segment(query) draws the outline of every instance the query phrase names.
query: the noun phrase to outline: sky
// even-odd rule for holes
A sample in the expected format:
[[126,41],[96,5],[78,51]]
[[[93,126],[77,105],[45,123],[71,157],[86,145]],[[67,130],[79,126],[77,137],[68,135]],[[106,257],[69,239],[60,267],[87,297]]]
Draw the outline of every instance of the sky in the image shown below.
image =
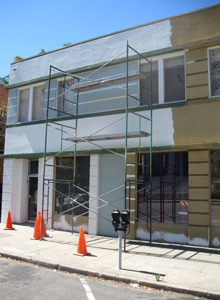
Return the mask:
[[37,0],[14,0],[6,1],[0,0],[1,24],[0,47],[0,78],[8,75],[10,71],[10,65],[13,61],[15,56],[26,58],[36,55],[43,49],[49,51],[63,47],[63,43],[76,43],[135,26],[155,21],[206,7],[220,3],[220,1],[210,0],[110,0]]

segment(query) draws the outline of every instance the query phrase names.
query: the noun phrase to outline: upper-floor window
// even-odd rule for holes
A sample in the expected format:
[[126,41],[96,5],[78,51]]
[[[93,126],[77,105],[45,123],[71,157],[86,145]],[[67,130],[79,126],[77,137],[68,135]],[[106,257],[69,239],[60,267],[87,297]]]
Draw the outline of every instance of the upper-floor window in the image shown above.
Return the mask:
[[33,91],[33,95],[32,112],[32,119],[35,120],[39,119],[43,119],[44,100],[44,86],[45,85],[41,86],[34,87]]
[[66,80],[58,83],[58,94],[59,92],[58,101],[58,116],[64,116],[73,115],[74,111],[74,92],[71,88],[71,87],[74,83],[74,79],[70,79],[72,80]]
[[185,84],[184,63],[184,58],[182,55],[181,57],[177,57],[164,60],[164,76],[165,84],[164,88],[165,92],[165,102],[169,102],[173,101],[184,100],[185,98]]
[[18,121],[23,122],[28,121],[29,109],[29,103],[30,89],[24,89],[19,92],[19,108]]
[[[160,58],[157,60],[153,60],[152,65],[152,104],[170,102],[176,101],[185,100],[185,77],[184,56],[177,56],[164,58]],[[142,63],[141,68],[141,72],[147,76],[142,75],[143,79],[141,79],[141,105],[150,104],[150,91],[151,89],[149,76],[150,74],[150,63]]]
[[41,86],[32,87],[24,89],[19,90],[19,96],[18,115],[18,121],[20,122],[24,122],[34,120],[43,119],[44,101],[44,85],[39,85]]
[[[149,104],[150,102],[150,95],[151,83],[149,77],[145,74],[149,74],[150,72],[150,64],[148,63],[144,63],[146,64],[141,64],[141,71],[142,77],[140,85],[141,85],[141,105]],[[158,103],[158,61],[156,61],[152,63],[152,102],[153,104]]]
[[209,49],[209,72],[210,92],[210,96],[220,96],[220,47],[216,48]]

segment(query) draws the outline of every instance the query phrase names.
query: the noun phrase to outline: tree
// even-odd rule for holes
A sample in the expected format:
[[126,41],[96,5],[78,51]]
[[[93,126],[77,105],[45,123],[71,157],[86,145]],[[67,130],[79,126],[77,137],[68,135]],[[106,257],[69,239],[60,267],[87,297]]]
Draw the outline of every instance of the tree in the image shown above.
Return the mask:
[[42,54],[47,52],[43,49],[40,50],[42,51],[38,54]]
[[4,84],[9,84],[9,75],[8,75],[4,77],[0,77],[0,82]]

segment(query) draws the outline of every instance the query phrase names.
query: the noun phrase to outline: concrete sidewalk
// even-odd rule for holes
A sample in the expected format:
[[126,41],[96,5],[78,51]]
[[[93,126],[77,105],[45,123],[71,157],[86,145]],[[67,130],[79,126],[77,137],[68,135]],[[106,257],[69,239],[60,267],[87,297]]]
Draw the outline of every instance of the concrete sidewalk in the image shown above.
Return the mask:
[[82,257],[73,255],[77,249],[79,234],[61,231],[46,230],[50,237],[44,239],[43,241],[30,239],[33,235],[34,228],[29,224],[21,225],[17,225],[13,224],[16,230],[3,230],[5,224],[0,223],[0,254],[5,257],[10,257],[14,259],[25,261],[51,268],[104,278],[121,281],[136,283],[155,288],[160,288],[179,292],[188,293],[212,299],[220,299],[220,249],[194,247],[168,244],[155,243],[151,244],[135,240],[127,240],[127,253],[122,253],[122,269],[118,270],[118,239],[114,238],[89,235],[85,234],[87,250],[92,255]]

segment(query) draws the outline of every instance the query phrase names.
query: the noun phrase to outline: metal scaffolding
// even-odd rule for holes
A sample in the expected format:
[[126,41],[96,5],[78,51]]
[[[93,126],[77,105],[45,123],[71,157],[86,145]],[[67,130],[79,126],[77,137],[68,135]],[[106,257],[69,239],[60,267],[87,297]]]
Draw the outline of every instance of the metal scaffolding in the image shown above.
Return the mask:
[[[66,72],[53,66],[50,66],[48,89],[48,95],[46,111],[45,138],[44,154],[43,177],[42,208],[42,214],[45,219],[45,225],[49,219],[54,217],[51,206],[53,197],[57,197],[59,203],[63,203],[64,199],[69,204],[64,211],[57,211],[56,214],[68,214],[68,219],[72,227],[73,233],[73,217],[74,211],[78,208],[83,208],[82,212],[76,216],[88,215],[90,210],[89,203],[98,198],[100,205],[96,208],[97,211],[92,210],[92,212],[104,218],[98,210],[107,205],[117,208],[115,203],[121,199],[114,199],[109,203],[102,198],[106,195],[116,190],[124,189],[124,208],[130,210],[130,201],[134,194],[131,189],[132,184],[137,186],[135,194],[139,193],[138,184],[142,184],[142,189],[146,194],[147,212],[146,219],[147,227],[150,232],[150,242],[151,238],[152,209],[151,200],[152,166],[152,62],[130,46],[127,41],[126,50],[105,63],[100,67],[84,77]],[[103,151],[117,155],[124,158],[124,185],[109,191],[102,195],[97,196],[76,184],[76,157],[79,152],[78,147],[83,141]],[[97,130],[88,136],[81,136],[78,134],[79,124],[79,119],[80,93],[87,91],[96,90],[108,86],[123,90],[125,102],[122,116],[112,122]],[[150,155],[148,181],[134,180],[129,180],[127,174],[129,165],[135,165],[137,168],[146,166],[141,160],[141,152],[145,139],[150,139],[150,145],[149,149]],[[116,63],[120,59],[126,63],[126,72],[105,77],[97,77],[100,71],[113,63]],[[64,180],[47,178],[48,169],[52,170],[52,175],[55,168],[68,169],[73,173],[73,180]],[[99,141],[112,140],[117,140],[119,139],[124,140],[124,153],[107,148],[100,145]],[[137,145],[138,159],[135,163],[128,160],[129,152],[128,140],[131,138],[138,140]],[[120,133],[102,134],[103,130],[122,120],[125,122],[125,131]],[[54,130],[60,137],[60,150],[51,155],[50,146],[50,142],[54,135]],[[135,95],[129,92],[129,82],[136,79],[139,83],[139,94]],[[62,85],[58,94],[54,95],[53,88],[53,83],[54,79],[62,77]],[[137,120],[139,131],[129,131],[129,119],[131,115]],[[74,158],[72,166],[66,166],[62,164],[63,157],[71,154]],[[149,112],[149,117],[144,116],[141,110],[137,110],[137,108],[144,104]],[[129,63],[134,61],[138,62],[138,70],[129,70],[130,66]],[[79,191],[89,196],[82,203],[79,198]],[[132,221],[144,222],[131,214]],[[142,69],[142,64],[147,64],[148,72]],[[147,85],[143,84],[143,78],[149,82]],[[130,105],[131,101],[136,102],[135,107]],[[149,95],[146,101],[144,96],[147,92]],[[91,100],[88,104],[94,103],[98,100]],[[142,129],[148,127],[148,132]],[[110,215],[108,221],[111,222]],[[147,127],[145,121],[149,124]],[[52,212],[49,216],[49,210]],[[93,200],[89,200],[91,196]]]

